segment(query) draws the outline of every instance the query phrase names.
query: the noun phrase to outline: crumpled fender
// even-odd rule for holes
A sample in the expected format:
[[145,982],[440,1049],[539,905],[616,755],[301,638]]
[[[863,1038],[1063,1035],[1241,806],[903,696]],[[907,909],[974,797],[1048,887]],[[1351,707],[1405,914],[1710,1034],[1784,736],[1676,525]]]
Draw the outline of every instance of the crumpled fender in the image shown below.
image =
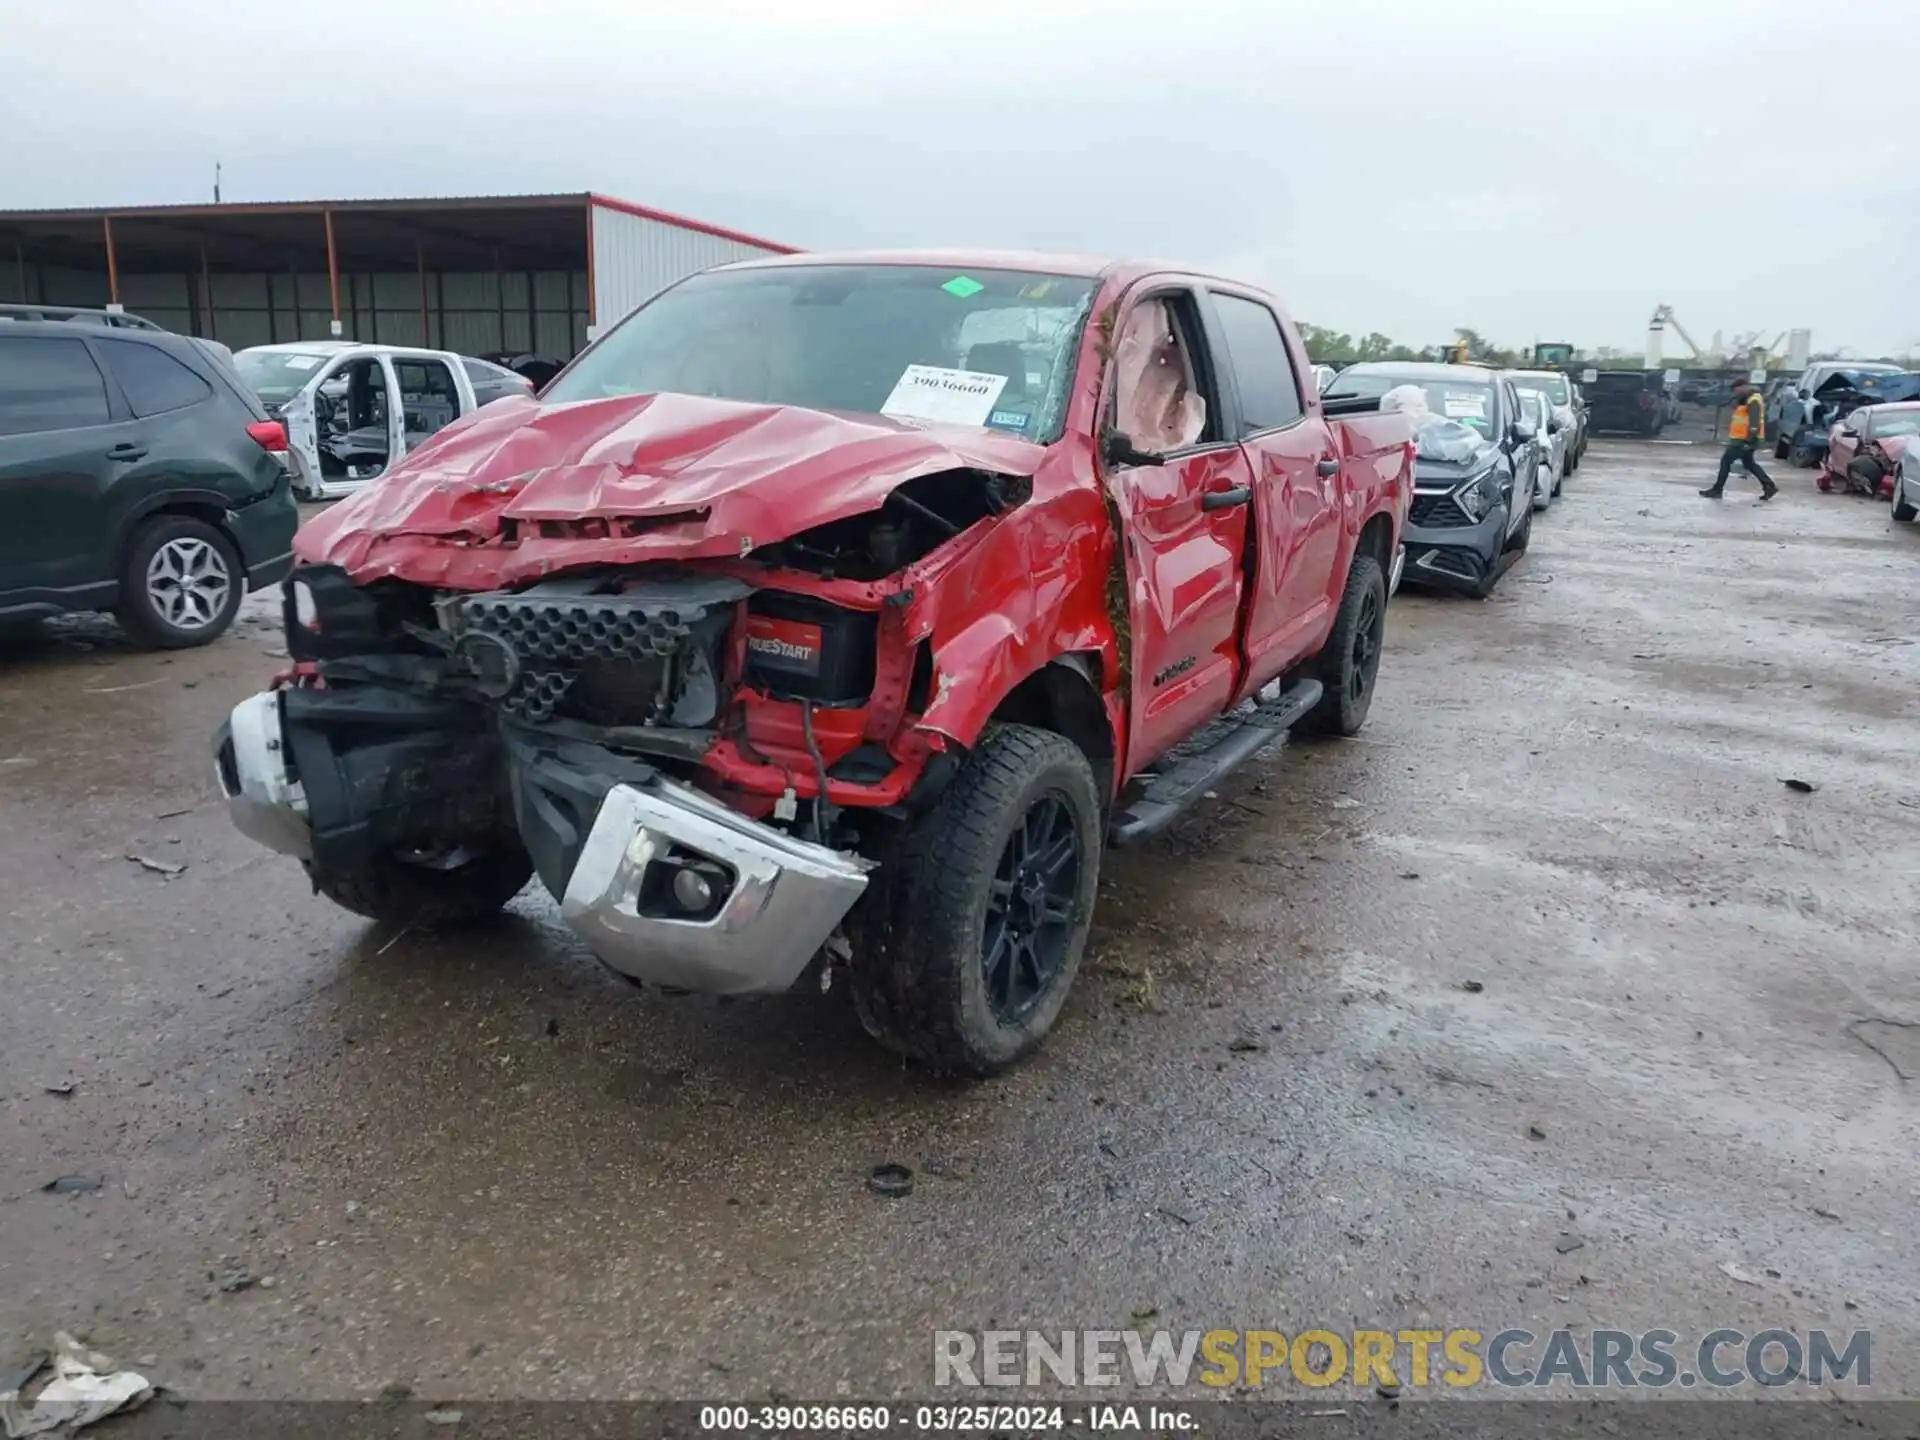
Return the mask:
[[1118,645],[1104,602],[1106,568],[1112,559],[1114,538],[1100,490],[1089,485],[1049,487],[1041,477],[1033,499],[995,524],[986,536],[942,567],[939,552],[928,560],[929,573],[911,579],[917,595],[908,612],[908,637],[928,641],[933,663],[934,689],[918,726],[971,748],[998,706],[1017,685],[1049,662],[1067,653],[1096,652],[1102,657],[1098,682],[1105,697],[1121,682]]
[[581,566],[733,557],[826,523],[877,509],[891,491],[915,477],[961,468],[1031,478],[1048,452],[1020,438],[962,427],[916,426],[890,419],[661,393],[543,407],[532,401],[499,401],[445,431],[375,484],[331,509],[301,531],[295,549],[305,562],[339,564],[358,584],[389,576],[434,587],[481,589],[509,587]]

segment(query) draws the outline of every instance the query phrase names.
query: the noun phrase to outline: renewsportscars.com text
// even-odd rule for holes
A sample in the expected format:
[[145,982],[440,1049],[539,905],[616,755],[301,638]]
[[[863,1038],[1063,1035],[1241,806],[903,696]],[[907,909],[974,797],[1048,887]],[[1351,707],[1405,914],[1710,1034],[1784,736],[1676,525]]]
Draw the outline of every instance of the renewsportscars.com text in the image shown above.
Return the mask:
[[1363,1390],[1378,1387],[1639,1389],[1819,1386],[1845,1381],[1864,1387],[1871,1385],[1871,1332],[1860,1330],[1836,1336],[1823,1331],[1717,1329],[1689,1339],[1671,1330],[1495,1331],[1455,1328],[1387,1330],[1223,1330],[935,1331],[934,1384],[941,1387],[1101,1386],[1297,1386],[1316,1391],[1344,1384]]

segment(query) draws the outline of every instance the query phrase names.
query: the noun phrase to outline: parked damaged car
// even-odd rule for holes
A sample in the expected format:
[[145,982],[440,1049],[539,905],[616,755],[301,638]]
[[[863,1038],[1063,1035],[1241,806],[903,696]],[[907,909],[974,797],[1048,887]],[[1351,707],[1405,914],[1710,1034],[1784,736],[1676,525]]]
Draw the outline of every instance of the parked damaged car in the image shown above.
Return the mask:
[[1920,400],[1860,407],[1834,424],[1816,486],[1823,492],[1837,490],[1884,499],[1893,498],[1895,476],[1900,470],[1902,458],[1920,435]]
[[291,669],[235,710],[216,743],[221,783],[242,831],[303,861],[316,888],[355,912],[403,924],[478,917],[498,909],[535,872],[597,955],[635,980],[734,995],[844,985],[873,1035],[933,1066],[987,1074],[1033,1049],[1058,1017],[1085,944],[1103,848],[1155,834],[1234,767],[1296,726],[1345,736],[1365,722],[1379,666],[1388,581],[1410,493],[1411,426],[1379,412],[1328,419],[1294,328],[1267,295],[1236,283],[1151,266],[971,254],[777,258],[711,270],[669,288],[589,347],[537,400],[505,401],[455,423],[303,532],[285,614]]
[[1507,375],[1479,366],[1461,364],[1370,362],[1348,367],[1330,386],[1325,399],[1334,405],[1412,388],[1418,394],[1416,486],[1404,535],[1404,582],[1487,598],[1530,541],[1536,477],[1545,460],[1543,437],[1523,414],[1516,384]]
[[1860,382],[1870,377],[1899,375],[1899,366],[1878,362],[1821,361],[1807,367],[1776,405],[1769,405],[1767,412],[1769,431],[1774,438],[1776,458],[1791,459],[1797,464],[1815,464],[1824,450],[1827,429],[1842,409],[1835,409],[1835,401],[1843,392],[1857,389]]

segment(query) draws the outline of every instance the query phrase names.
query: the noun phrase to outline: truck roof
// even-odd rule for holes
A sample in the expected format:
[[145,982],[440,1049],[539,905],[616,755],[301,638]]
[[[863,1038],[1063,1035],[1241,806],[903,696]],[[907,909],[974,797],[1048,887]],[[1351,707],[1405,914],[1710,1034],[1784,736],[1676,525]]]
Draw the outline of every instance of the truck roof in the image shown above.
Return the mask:
[[334,354],[349,350],[377,353],[399,353],[421,355],[450,356],[459,359],[465,359],[454,352],[419,346],[405,346],[337,339],[325,339],[306,342],[283,342],[246,347],[242,353],[267,354]]
[[893,249],[818,251],[760,257],[717,267],[730,270],[822,265],[920,265],[963,269],[1006,270],[1097,279],[1117,278],[1126,284],[1137,278],[1167,272],[1210,279],[1254,289],[1267,289],[1258,283],[1180,261],[1140,257],[1124,258],[1080,252],[1059,252],[978,248],[938,248],[921,250]]
[[1340,374],[1355,372],[1398,375],[1411,378],[1472,380],[1484,383],[1499,372],[1487,366],[1441,362],[1396,361],[1357,362],[1343,368]]

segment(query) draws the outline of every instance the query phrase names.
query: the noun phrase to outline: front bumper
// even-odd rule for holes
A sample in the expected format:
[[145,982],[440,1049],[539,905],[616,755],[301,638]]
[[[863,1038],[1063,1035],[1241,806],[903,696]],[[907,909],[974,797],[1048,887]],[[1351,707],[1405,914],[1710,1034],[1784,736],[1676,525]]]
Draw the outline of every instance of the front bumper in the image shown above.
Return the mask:
[[312,857],[312,835],[304,790],[290,772],[281,714],[281,698],[277,692],[262,692],[238,703],[215,737],[216,774],[234,824],[243,834],[272,850],[306,860]]
[[[729,995],[787,991],[866,888],[867,863],[748,819],[698,790],[659,778],[646,787],[618,784],[607,792],[560,902],[563,917],[609,967],[640,981]],[[649,870],[689,857],[719,865],[730,881],[712,914],[696,919],[677,915],[649,882]]]
[[[865,889],[869,863],[749,819],[709,796],[636,765],[632,782],[614,781],[576,764],[565,778],[547,770],[547,788],[530,802],[539,813],[521,812],[521,833],[536,858],[556,857],[561,868],[541,867],[550,889],[558,885],[562,916],[608,967],[643,982],[723,994],[775,993],[789,990]],[[281,693],[267,691],[239,703],[215,739],[216,771],[236,829],[270,849],[310,861],[315,852],[306,794],[289,762]],[[553,781],[570,779],[591,820],[576,848],[560,839],[561,855],[540,827],[567,829]],[[681,869],[697,869],[712,898],[708,905],[691,909],[677,901],[672,881]],[[595,808],[590,797],[605,787]]]
[[1405,561],[1403,584],[1474,590],[1494,572],[1505,545],[1508,511],[1503,503],[1478,523],[1460,526],[1421,525],[1408,522],[1403,534]]

